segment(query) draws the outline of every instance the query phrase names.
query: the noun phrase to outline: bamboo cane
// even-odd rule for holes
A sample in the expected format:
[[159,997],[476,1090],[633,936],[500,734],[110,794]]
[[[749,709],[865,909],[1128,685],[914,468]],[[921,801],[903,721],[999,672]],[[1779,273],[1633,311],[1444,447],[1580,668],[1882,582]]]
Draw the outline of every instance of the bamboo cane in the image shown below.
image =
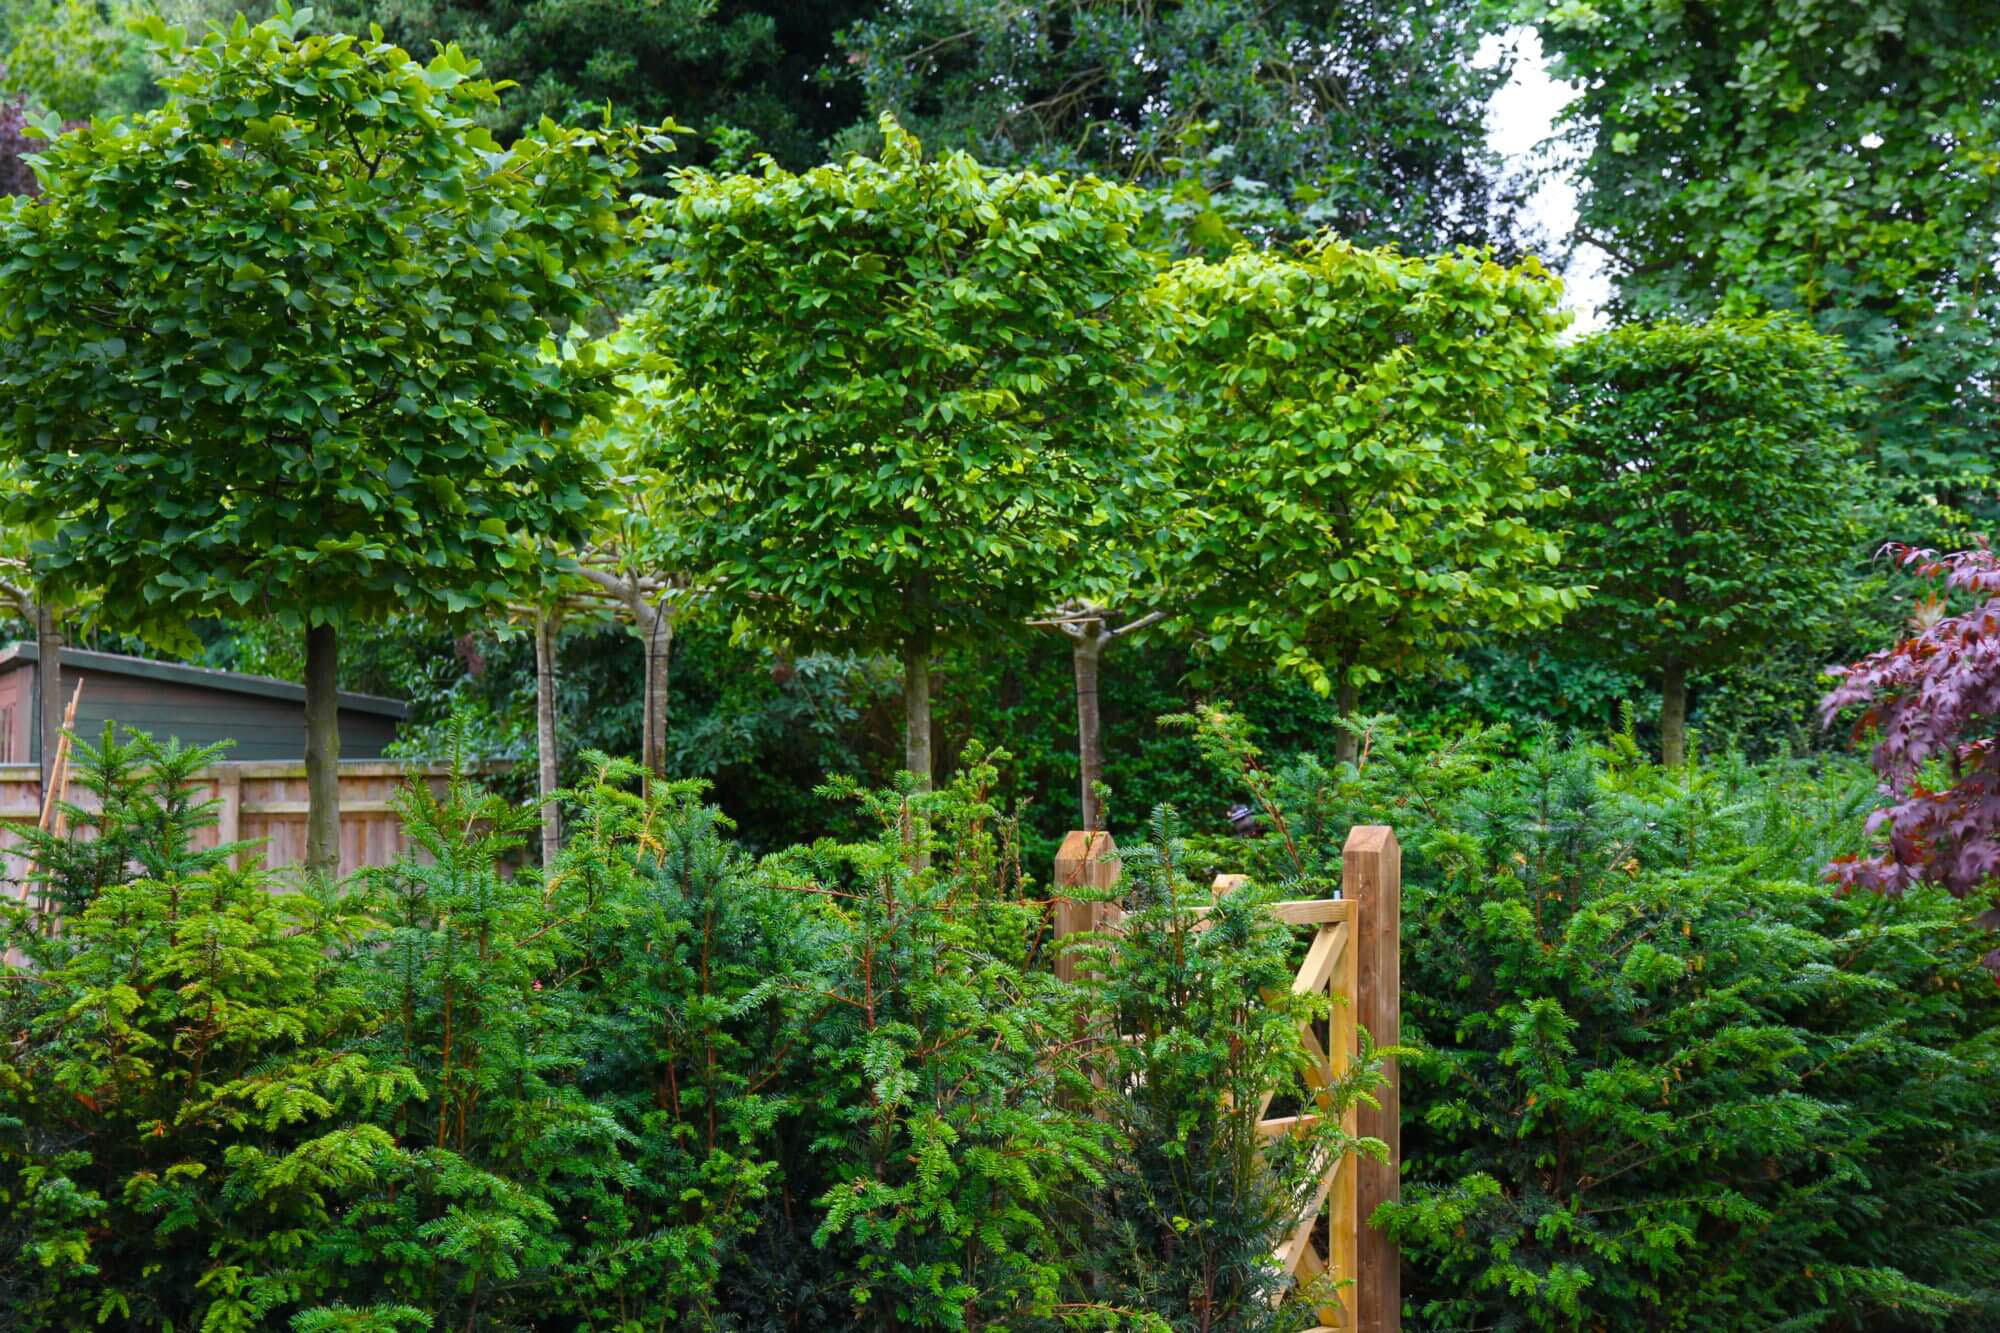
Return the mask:
[[[43,806],[37,827],[46,832],[52,828],[59,836],[63,830],[62,802],[66,796],[69,773],[69,758],[73,729],[84,681],[79,678],[65,711],[63,726],[52,765],[48,789],[43,796]],[[39,895],[36,910],[45,933],[54,934],[54,917],[46,892]],[[27,897],[24,884],[23,901]]]

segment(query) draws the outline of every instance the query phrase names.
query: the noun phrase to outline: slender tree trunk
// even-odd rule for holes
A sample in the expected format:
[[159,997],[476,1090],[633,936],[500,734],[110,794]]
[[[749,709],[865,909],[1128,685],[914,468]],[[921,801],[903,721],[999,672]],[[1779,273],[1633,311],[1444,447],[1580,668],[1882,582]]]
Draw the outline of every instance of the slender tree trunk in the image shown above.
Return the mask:
[[[1359,687],[1346,678],[1345,665],[1343,663],[1338,691],[1339,710],[1343,718],[1353,719],[1359,708]],[[1359,736],[1345,729],[1338,729],[1335,747],[1335,758],[1338,763],[1357,764],[1359,759]]]
[[36,602],[35,611],[38,656],[37,669],[39,760],[44,801],[51,789],[54,762],[62,728],[65,701],[62,690],[61,671],[65,642],[60,626],[47,604]]
[[930,791],[933,784],[931,697],[929,668],[931,646],[929,633],[912,633],[905,643],[905,673],[906,769],[917,777],[919,790]]
[[324,624],[308,627],[305,645],[305,763],[308,798],[306,841],[306,867],[308,874],[330,880],[338,874],[340,845],[338,692],[337,687],[338,639],[334,626]]
[[1093,622],[1085,627],[1085,633],[1072,639],[1078,730],[1082,830],[1099,832],[1104,826],[1098,791],[1103,773],[1099,680],[1102,656],[1106,641],[1101,622]]
[[1662,763],[1669,767],[1679,767],[1686,762],[1686,745],[1687,670],[1685,664],[1669,660],[1663,667],[1661,734]]
[[557,628],[553,614],[546,610],[538,610],[535,621],[537,756],[537,794],[541,804],[541,860],[545,872],[553,867],[559,853],[561,840],[561,815],[559,803],[552,798],[558,786],[559,761],[556,722],[556,695],[557,675],[556,650]]
[[670,663],[674,629],[671,615],[653,608],[642,622],[646,659],[643,698],[644,714],[642,762],[650,775],[665,778],[667,730],[670,714],[669,703]]

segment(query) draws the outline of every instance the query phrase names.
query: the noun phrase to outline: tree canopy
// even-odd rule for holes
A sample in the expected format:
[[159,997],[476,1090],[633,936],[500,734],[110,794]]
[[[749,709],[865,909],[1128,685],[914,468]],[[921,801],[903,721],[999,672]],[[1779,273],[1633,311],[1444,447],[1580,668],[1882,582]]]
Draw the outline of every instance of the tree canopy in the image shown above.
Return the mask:
[[465,55],[450,47],[425,64],[379,41],[301,36],[290,13],[188,42],[154,20],[149,34],[175,69],[163,82],[174,97],[162,110],[91,125],[53,140],[42,157],[43,195],[0,205],[0,336],[8,342],[0,448],[23,483],[9,498],[12,517],[55,527],[42,577],[57,596],[101,587],[106,618],[136,625],[208,610],[260,615],[309,631],[406,611],[449,616],[498,601],[533,570],[517,532],[580,536],[594,468],[568,439],[581,414],[609,394],[601,375],[553,342],[552,325],[591,308],[590,277],[627,243],[615,207],[632,137],[542,125],[504,151],[477,122],[497,92]]
[[1567,442],[1547,457],[1544,479],[1570,491],[1573,565],[1596,589],[1565,627],[1597,655],[1664,676],[1662,746],[1670,763],[1681,762],[1687,676],[1728,664],[1759,647],[1797,636],[1829,605],[1828,586],[1856,543],[1848,370],[1839,346],[1791,318],[1630,325],[1594,335],[1567,349],[1558,372],[1558,402],[1573,418]]
[[1795,3],[1656,4],[1651,0],[1592,0],[1545,9],[1539,28],[1556,73],[1579,87],[1567,114],[1569,136],[1584,150],[1579,234],[1606,247],[1617,266],[1618,310],[1637,317],[1789,309],[1845,343],[1876,406],[1859,431],[1865,451],[1906,489],[1958,497],[1995,490],[1994,440],[2000,420],[1991,369],[2000,353],[2000,131],[2000,30],[1987,3],[1888,0],[1862,5]]
[[1428,251],[1517,240],[1522,199],[1486,143],[1485,104],[1508,76],[1504,58],[1480,66],[1472,59],[1495,16],[1480,0],[1377,0],[1345,5],[1315,0],[1107,5],[1078,0],[1039,0],[1001,7],[970,0],[916,0],[872,9],[847,34],[870,107],[888,110],[929,141],[969,150],[990,163],[1094,173],[1173,191],[1172,211],[1200,245],[1225,249],[1223,223],[1297,236],[1328,227],[1361,244],[1397,243]]
[[918,139],[885,118],[881,153],[794,175],[772,164],[747,175],[683,171],[662,213],[673,258],[636,327],[674,366],[681,390],[661,408],[661,443],[699,508],[682,532],[746,621],[801,645],[905,649],[912,771],[928,773],[928,724],[915,711],[933,640],[1017,623],[1059,587],[1127,478],[1124,461],[1144,453],[1132,401],[1143,385],[1151,265],[1133,242],[1140,207],[1129,189],[1102,181],[987,169],[962,152],[926,158]]
[[317,8],[316,28],[356,31],[380,22],[388,40],[416,52],[436,44],[458,44],[494,78],[516,81],[521,92],[488,109],[487,119],[505,140],[547,116],[563,121],[610,105],[626,120],[650,125],[673,117],[703,134],[726,129],[746,133],[755,147],[799,168],[822,159],[824,140],[861,114],[851,85],[829,75],[836,32],[863,10],[854,0],[829,3],[715,3],[711,0],[671,0],[634,6],[605,0],[410,0],[389,7],[370,0],[331,0]]
[[1330,240],[1287,253],[1243,249],[1221,263],[1187,260],[1166,275],[1164,289],[1184,320],[1183,341],[1166,374],[1183,414],[1177,457],[1189,510],[1170,533],[1193,629],[1212,649],[1245,651],[1343,696],[1396,670],[1424,665],[1428,652],[1460,644],[1479,628],[1515,629],[1551,625],[1580,593],[1561,569],[1551,510],[1562,495],[1537,485],[1529,460],[1557,438],[1547,379],[1566,316],[1557,308],[1558,288],[1532,260],[1511,269],[1472,252],[1425,261]]

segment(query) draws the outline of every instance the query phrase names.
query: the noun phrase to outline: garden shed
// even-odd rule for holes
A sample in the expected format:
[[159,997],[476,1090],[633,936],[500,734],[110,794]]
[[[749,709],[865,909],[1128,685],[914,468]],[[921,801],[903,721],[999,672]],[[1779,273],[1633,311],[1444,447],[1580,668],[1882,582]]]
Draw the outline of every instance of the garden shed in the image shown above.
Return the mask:
[[[237,761],[301,760],[304,752],[304,687],[267,676],[216,670],[117,654],[65,649],[60,662],[64,702],[80,680],[83,684],[74,731],[80,739],[96,743],[107,720],[160,738],[176,737],[188,745],[233,740],[228,758]],[[37,645],[18,643],[0,650],[0,764],[39,764]],[[344,692],[338,697],[342,759],[379,759],[408,708],[403,702],[378,696]]]

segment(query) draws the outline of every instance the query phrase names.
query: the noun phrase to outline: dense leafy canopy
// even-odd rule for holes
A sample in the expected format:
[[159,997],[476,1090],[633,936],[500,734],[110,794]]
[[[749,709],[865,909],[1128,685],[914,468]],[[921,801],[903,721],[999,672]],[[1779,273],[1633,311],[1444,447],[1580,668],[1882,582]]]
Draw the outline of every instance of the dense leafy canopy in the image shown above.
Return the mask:
[[995,6],[974,0],[918,0],[873,8],[847,36],[870,105],[892,112],[929,141],[970,150],[985,161],[1099,174],[1170,189],[1169,215],[1199,244],[1216,245],[1226,224],[1299,235],[1327,227],[1363,245],[1396,243],[1426,251],[1515,240],[1520,202],[1486,143],[1485,103],[1508,76],[1505,60],[1475,66],[1473,56],[1494,12],[1476,0],[1384,0],[1345,5],[1311,1],[1110,5],[1064,0]]
[[159,101],[143,41],[127,29],[131,21],[150,10],[120,0],[105,7],[87,0],[0,0],[0,94],[10,93],[31,102],[37,110],[77,119],[131,111]]
[[1560,551],[1543,517],[1562,496],[1537,485],[1529,461],[1558,435],[1547,387],[1562,315],[1555,286],[1533,262],[1511,269],[1473,253],[1420,261],[1328,240],[1289,254],[1244,249],[1220,263],[1182,262],[1163,281],[1185,330],[1166,372],[1185,419],[1176,445],[1190,512],[1170,533],[1193,629],[1215,649],[1246,649],[1304,677],[1321,692],[1379,681],[1428,652],[1465,643],[1474,631],[1551,625],[1579,596],[1557,567]]
[[25,484],[13,496],[15,517],[61,524],[46,570],[59,587],[105,587],[107,607],[133,621],[215,604],[320,624],[414,609],[453,613],[500,599],[518,578],[517,530],[559,535],[577,527],[593,466],[567,443],[580,414],[600,396],[589,366],[556,350],[550,324],[588,310],[590,276],[623,246],[610,137],[545,124],[504,153],[474,122],[496,91],[453,49],[424,65],[379,42],[298,37],[284,18],[185,44],[157,25],[152,34],[177,62],[168,108],[61,136],[44,153],[45,195],[0,212],[0,331],[9,342],[0,442]]
[[2000,288],[1991,280],[2000,245],[2000,35],[1989,5],[1973,0],[1880,0],[1867,4],[1772,0],[1665,6],[1652,0],[1589,0],[1532,6],[1556,73],[1579,86],[1567,113],[1572,137],[1583,149],[1580,233],[1605,245],[1616,260],[1620,309],[1645,318],[1683,312],[1793,310],[1845,343],[1876,406],[1862,429],[1867,452],[1907,489],[1956,495],[1993,491],[1993,440],[2000,423],[1992,370],[2000,350]]
[[317,27],[330,32],[363,30],[370,22],[382,25],[388,40],[415,52],[456,43],[492,77],[516,82],[521,92],[486,110],[485,117],[506,140],[533,126],[542,116],[571,120],[611,104],[622,119],[650,125],[674,117],[702,133],[734,131],[794,167],[820,160],[824,139],[853,120],[860,109],[850,89],[821,72],[831,61],[835,33],[862,9],[852,0],[823,3],[716,3],[712,0],[676,0],[638,5],[601,0],[403,0],[391,5],[369,0],[333,0],[317,8]]
[[1565,445],[1548,455],[1542,475],[1571,493],[1572,558],[1596,590],[1565,628],[1606,660],[1670,674],[1711,670],[1770,645],[1801,637],[1829,608],[1828,584],[1855,546],[1856,473],[1848,429],[1854,407],[1839,346],[1789,318],[1628,325],[1586,338],[1565,351],[1558,375],[1558,400],[1574,420]]
[[751,174],[682,173],[663,212],[672,258],[636,328],[672,365],[679,391],[659,413],[660,446],[700,507],[684,536],[749,620],[801,646],[886,647],[1008,623],[1038,608],[1086,549],[1092,527],[1132,481],[1148,420],[1133,409],[1145,378],[1150,267],[1132,239],[1139,209],[1128,189],[1100,181],[988,170],[959,152],[927,159],[913,136],[888,122],[882,153],[795,175],[773,167]]

